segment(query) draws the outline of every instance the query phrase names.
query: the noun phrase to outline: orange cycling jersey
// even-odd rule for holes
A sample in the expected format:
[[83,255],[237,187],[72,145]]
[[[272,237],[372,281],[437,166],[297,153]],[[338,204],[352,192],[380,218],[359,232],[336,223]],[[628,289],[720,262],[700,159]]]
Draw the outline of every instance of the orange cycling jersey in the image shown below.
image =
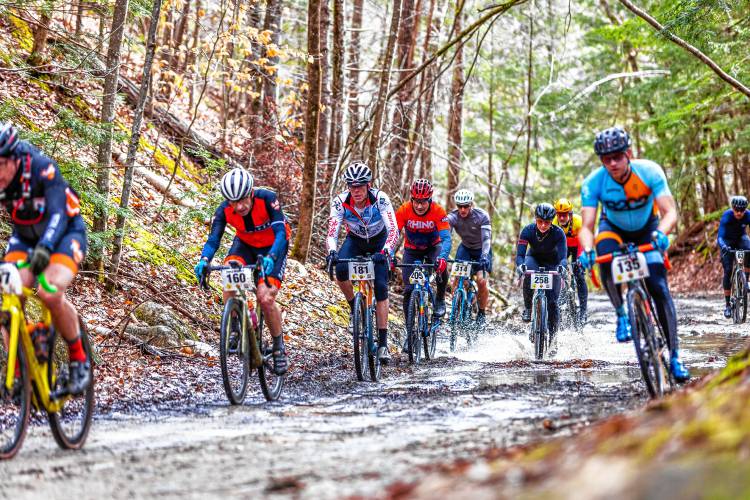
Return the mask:
[[575,248],[579,247],[578,238],[578,234],[582,226],[582,219],[580,215],[572,214],[567,225],[564,226],[559,223],[557,216],[553,219],[553,224],[554,224],[562,228],[566,235],[568,248]]
[[442,240],[440,233],[442,231],[450,231],[450,227],[447,219],[447,213],[438,203],[432,202],[426,214],[420,216],[415,213],[411,201],[405,203],[396,211],[396,219],[399,230],[404,229],[405,237],[405,247],[414,249],[423,250],[437,246]]

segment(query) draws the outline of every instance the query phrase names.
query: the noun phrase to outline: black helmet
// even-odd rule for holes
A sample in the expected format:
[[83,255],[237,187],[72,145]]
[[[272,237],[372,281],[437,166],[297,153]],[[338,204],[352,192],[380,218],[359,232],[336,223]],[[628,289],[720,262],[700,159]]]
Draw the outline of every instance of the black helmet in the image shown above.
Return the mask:
[[748,205],[748,199],[744,196],[739,195],[731,197],[731,208],[736,209],[742,210],[747,209]]
[[601,156],[613,153],[623,152],[630,148],[632,143],[629,134],[619,127],[612,127],[600,132],[596,136],[594,144],[594,149],[597,155]]
[[6,157],[11,156],[19,141],[17,129],[13,126],[11,122],[7,122],[5,123],[0,123],[0,157]]
[[347,166],[343,178],[347,185],[363,185],[372,182],[372,171],[365,163],[358,161],[354,161]]
[[556,210],[551,204],[547,203],[541,203],[536,206],[535,211],[535,217],[542,219],[546,221],[552,221],[556,214]]

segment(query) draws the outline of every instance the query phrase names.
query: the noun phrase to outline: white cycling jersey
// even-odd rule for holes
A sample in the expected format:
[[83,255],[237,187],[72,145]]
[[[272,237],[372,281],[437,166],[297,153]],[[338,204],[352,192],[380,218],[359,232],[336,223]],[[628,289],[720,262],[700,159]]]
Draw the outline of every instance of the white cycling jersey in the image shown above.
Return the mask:
[[359,209],[355,207],[348,191],[341,193],[332,200],[327,239],[327,247],[329,252],[337,249],[338,235],[342,222],[346,227],[348,233],[358,238],[369,240],[381,234],[384,230],[388,232],[385,247],[392,254],[398,241],[399,233],[393,206],[388,196],[380,190],[370,188],[368,194],[368,204],[363,208]]

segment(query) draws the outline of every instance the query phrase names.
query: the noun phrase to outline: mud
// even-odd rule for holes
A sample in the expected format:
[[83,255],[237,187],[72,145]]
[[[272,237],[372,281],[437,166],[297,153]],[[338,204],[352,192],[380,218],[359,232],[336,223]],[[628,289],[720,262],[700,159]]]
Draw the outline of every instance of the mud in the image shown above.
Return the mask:
[[[403,357],[387,368],[381,384],[355,382],[351,359],[339,356],[321,359],[313,369],[294,371],[279,403],[266,404],[255,381],[245,405],[230,408],[215,381],[182,405],[174,401],[166,407],[147,407],[126,411],[111,410],[98,415],[83,452],[59,451],[44,424],[34,425],[18,457],[0,466],[1,496],[6,497],[151,497],[262,496],[333,498],[345,496],[381,496],[387,484],[416,481],[424,473],[423,466],[471,458],[491,447],[501,447],[572,433],[591,422],[615,413],[637,409],[647,400],[631,344],[617,344],[614,339],[614,317],[603,297],[592,297],[589,323],[582,333],[561,331],[558,353],[552,361],[534,362],[525,324],[491,325],[476,347],[450,354],[445,341],[438,345],[438,360],[412,369]],[[734,327],[721,317],[721,299],[695,297],[678,300],[683,355],[696,376],[718,367],[747,340],[747,326]]]

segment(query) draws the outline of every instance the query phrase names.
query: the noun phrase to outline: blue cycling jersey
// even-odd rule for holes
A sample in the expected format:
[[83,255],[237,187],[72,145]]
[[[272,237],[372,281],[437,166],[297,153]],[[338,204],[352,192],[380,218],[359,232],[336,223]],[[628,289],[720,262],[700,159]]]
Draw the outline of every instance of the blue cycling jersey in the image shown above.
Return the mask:
[[609,220],[614,225],[626,231],[637,231],[646,226],[650,219],[658,214],[654,200],[658,197],[671,194],[664,172],[658,164],[649,160],[635,159],[630,161],[631,173],[623,184],[613,179],[604,166],[600,166],[584,180],[581,191],[582,206],[596,208],[599,202],[603,208],[602,216]]
[[747,233],[747,227],[750,226],[750,211],[746,210],[742,217],[738,220],[734,215],[733,210],[729,209],[723,213],[720,222],[717,238],[719,247],[726,247],[724,246],[734,247],[738,246],[740,241]]

